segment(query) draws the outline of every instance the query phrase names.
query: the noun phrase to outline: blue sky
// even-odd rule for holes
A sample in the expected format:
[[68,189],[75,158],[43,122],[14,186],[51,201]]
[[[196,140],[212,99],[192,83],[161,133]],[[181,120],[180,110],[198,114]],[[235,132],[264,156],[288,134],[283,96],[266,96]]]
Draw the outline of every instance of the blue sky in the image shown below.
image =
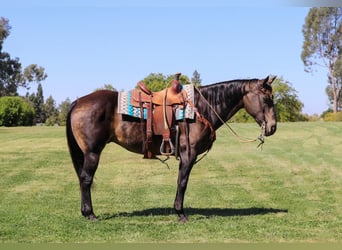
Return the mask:
[[[208,1],[108,1],[104,0],[94,1],[87,0],[79,1],[25,1],[13,0],[1,5],[0,15],[9,19],[12,27],[11,34],[5,41],[3,50],[9,52],[12,57],[19,57],[23,67],[33,63],[44,66],[48,77],[43,83],[44,95],[46,99],[51,94],[59,104],[68,97],[72,100],[108,83],[113,85],[118,90],[134,88],[137,82],[151,73],[173,74],[178,71],[191,77],[195,69],[200,73],[203,85],[216,82],[240,78],[263,78],[269,74],[277,75],[290,82],[298,92],[299,99],[304,103],[303,113],[321,113],[329,107],[325,92],[326,82],[326,70],[318,68],[313,74],[304,72],[304,67],[300,58],[303,36],[301,30],[310,6],[290,5],[288,0],[281,4],[273,4],[266,0],[257,5],[250,1],[233,2],[216,0]],[[36,91],[36,86],[32,85],[32,90]]]

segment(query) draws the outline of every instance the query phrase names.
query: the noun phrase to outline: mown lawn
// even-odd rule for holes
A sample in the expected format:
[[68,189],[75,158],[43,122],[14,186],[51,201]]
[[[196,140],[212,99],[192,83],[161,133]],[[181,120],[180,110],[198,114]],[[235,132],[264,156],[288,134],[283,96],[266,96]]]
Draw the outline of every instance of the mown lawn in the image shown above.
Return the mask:
[[[189,218],[189,223],[179,224],[172,208],[175,195],[178,163],[175,159],[168,160],[169,168],[157,161],[142,159],[141,155],[132,154],[116,145],[110,143],[104,150],[96,176],[93,191],[93,203],[95,212],[101,219],[96,222],[90,222],[81,216],[78,182],[67,150],[64,127],[0,128],[0,169],[1,173],[0,190],[0,242],[196,242],[342,242],[342,123],[318,123],[284,123],[278,125],[278,130],[274,136],[268,137],[262,151],[256,148],[257,143],[239,143],[224,127],[217,132],[217,140],[208,155],[194,167],[185,199],[185,205]],[[260,129],[254,124],[232,124],[239,134],[249,137],[256,137]]]

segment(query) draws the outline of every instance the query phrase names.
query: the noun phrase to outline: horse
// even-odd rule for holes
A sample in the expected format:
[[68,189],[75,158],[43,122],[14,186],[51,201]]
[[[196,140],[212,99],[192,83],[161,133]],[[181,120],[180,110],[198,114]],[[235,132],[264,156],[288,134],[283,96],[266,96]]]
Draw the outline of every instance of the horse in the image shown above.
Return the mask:
[[[176,196],[174,202],[174,209],[180,222],[187,222],[187,217],[183,208],[184,198],[188,183],[189,176],[198,156],[210,150],[215,140],[215,131],[233,116],[239,110],[243,108],[252,116],[261,128],[263,135],[268,136],[275,134],[277,122],[272,93],[272,82],[277,78],[268,76],[264,79],[242,79],[220,82],[195,88],[193,104],[197,111],[195,118],[177,121],[179,128],[178,138],[172,138],[173,141],[178,141],[178,152],[179,166]],[[98,220],[97,216],[94,214],[91,196],[91,191],[94,175],[97,169],[101,153],[107,143],[113,142],[134,153],[143,154],[143,148],[144,134],[141,129],[143,120],[118,113],[118,92],[109,90],[99,90],[80,98],[73,102],[67,115],[66,130],[67,141],[74,168],[78,177],[81,195],[81,214],[90,220]],[[162,140],[161,136],[153,136],[151,151],[156,155],[160,155],[159,146]]]

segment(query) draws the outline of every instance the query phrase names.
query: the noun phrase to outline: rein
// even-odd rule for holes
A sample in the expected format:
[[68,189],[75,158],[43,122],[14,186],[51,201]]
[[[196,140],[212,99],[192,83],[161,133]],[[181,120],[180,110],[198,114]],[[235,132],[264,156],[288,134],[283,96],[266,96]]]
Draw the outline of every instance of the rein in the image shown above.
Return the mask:
[[[258,141],[260,142],[257,147],[260,147],[261,145],[261,150],[265,141],[264,138],[265,128],[266,124],[264,120],[262,123],[261,128],[261,132],[259,136],[255,139],[250,139],[243,137],[236,133],[232,127],[226,122],[222,119],[222,118],[217,112],[203,95],[199,89],[194,85],[194,87],[196,90],[205,101],[209,107],[214,113],[221,122],[228,128],[232,135],[234,135],[240,142],[245,143],[253,142]],[[259,103],[261,106],[261,102],[259,97]]]

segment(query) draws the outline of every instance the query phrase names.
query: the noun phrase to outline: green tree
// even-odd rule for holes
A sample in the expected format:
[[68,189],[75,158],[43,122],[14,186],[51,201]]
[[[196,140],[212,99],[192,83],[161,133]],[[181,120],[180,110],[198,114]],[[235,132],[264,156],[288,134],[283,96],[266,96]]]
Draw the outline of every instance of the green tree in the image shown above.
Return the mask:
[[200,75],[197,71],[196,69],[193,73],[193,75],[191,79],[192,85],[193,83],[196,87],[201,86],[202,78],[201,80]]
[[158,91],[164,89],[166,86],[167,88],[166,80],[165,76],[161,73],[150,73],[149,75],[142,80],[147,87],[151,90],[154,91]]
[[32,106],[26,101],[21,97],[15,96],[17,97],[12,97],[9,96],[5,97],[1,97],[0,100],[0,126],[29,126],[33,125],[34,114],[34,110]]
[[297,91],[293,88],[291,82],[286,81],[281,77],[275,80],[272,84],[274,97],[275,108],[277,115],[278,121],[283,122],[290,122],[301,121],[305,120],[305,119],[301,112],[304,105],[299,99],[297,95]]
[[39,82],[37,89],[37,95],[36,93],[34,105],[36,116],[36,123],[45,123],[46,116],[45,113],[44,106],[44,102],[43,89],[41,84]]
[[312,72],[313,70],[313,66],[320,66],[327,69],[329,77],[328,77],[333,99],[333,111],[335,114],[338,110],[338,99],[342,86],[341,77],[339,80],[339,69],[336,68],[336,63],[338,64],[341,59],[342,21],[342,7],[324,7],[320,8],[311,8],[305,20],[302,31],[304,36],[304,40],[302,48],[301,58],[305,67],[305,71]]
[[[170,87],[171,83],[171,82],[174,78],[174,75],[168,75],[166,76],[161,73],[151,73],[141,81],[145,82],[144,83],[150,90],[155,91],[159,91],[167,87]],[[180,81],[182,84],[186,84],[189,82],[189,78],[185,75],[181,75],[180,77]]]
[[47,75],[44,68],[35,64],[30,64],[32,65],[27,66],[24,70],[23,76],[26,82],[34,82],[38,84],[36,94],[31,94],[29,98],[30,101],[34,104],[35,116],[35,122],[38,123],[45,123],[46,117],[44,106],[44,102],[43,89],[41,82],[45,80],[47,77]]
[[50,126],[52,126],[58,123],[58,115],[59,113],[57,108],[56,107],[56,103],[52,96],[50,95],[46,100],[44,107],[45,115],[46,116],[45,125]]
[[[335,75],[341,82],[342,78],[342,43],[340,40],[339,47],[339,53],[338,58],[335,63]],[[342,34],[342,29],[341,32]]]
[[[328,97],[329,103],[329,108],[330,110],[334,103],[334,97],[332,89],[331,84],[330,84],[326,86],[325,91]],[[337,97],[337,106],[338,110],[341,110],[342,106],[342,101],[341,103],[342,97],[342,91],[339,91],[339,95]],[[337,82],[338,82],[342,79],[340,78],[336,78]],[[331,112],[333,112],[332,109]],[[330,82],[330,79],[329,80]]]
[[13,96],[18,95],[17,90],[19,86],[25,87],[26,85],[22,82],[21,65],[18,58],[12,59],[8,53],[4,52],[0,52],[0,97],[5,96]]
[[0,51],[2,51],[3,41],[9,36],[11,27],[10,28],[9,21],[9,20],[5,18],[1,17],[0,18]]
[[26,97],[31,103],[32,103],[35,111],[35,123],[45,123],[46,117],[44,107],[44,102],[43,89],[41,84],[39,83],[37,88],[37,92],[30,95],[27,92]]
[[30,82],[35,82],[38,84],[45,80],[46,79],[48,75],[45,72],[45,71],[44,67],[39,66],[36,64],[30,64],[29,66],[25,67],[23,75],[25,81]]
[[8,20],[0,16],[0,97],[5,96],[13,96],[17,95],[17,89],[21,86],[26,87],[25,83],[23,80],[21,70],[21,64],[18,58],[14,58],[14,59],[10,57],[9,53],[2,51],[3,45],[4,40],[9,36],[11,27]]
[[117,91],[115,87],[114,87],[110,84],[104,84],[103,87],[97,88],[96,87],[95,91],[102,90],[108,90]]
[[67,115],[71,105],[71,102],[69,98],[68,98],[60,104],[59,107],[58,124],[61,126],[65,126],[66,124]]

